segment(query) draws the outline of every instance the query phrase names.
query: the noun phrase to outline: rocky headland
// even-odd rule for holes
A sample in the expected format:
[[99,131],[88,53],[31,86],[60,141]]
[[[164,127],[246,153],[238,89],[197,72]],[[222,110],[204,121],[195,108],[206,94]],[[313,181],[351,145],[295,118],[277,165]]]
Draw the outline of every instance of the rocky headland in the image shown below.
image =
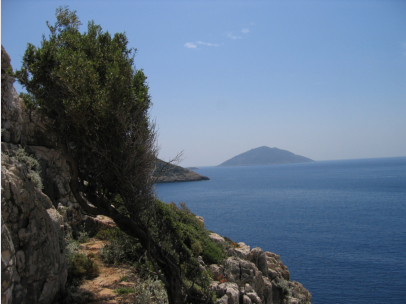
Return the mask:
[[[40,118],[33,112],[27,110],[13,87],[14,78],[5,73],[11,66],[9,57],[2,46],[1,57],[1,125],[2,129],[1,158],[1,247],[2,267],[1,282],[2,304],[21,303],[33,303],[50,304],[67,299],[67,282],[69,267],[67,260],[66,235],[76,238],[84,232],[91,236],[102,230],[115,227],[114,221],[102,216],[92,217],[85,214],[73,196],[69,186],[70,170],[64,158],[55,145],[53,139],[43,131]],[[217,264],[206,265],[201,256],[197,258],[203,268],[210,271],[212,275],[211,289],[215,294],[214,303],[224,303],[233,304],[240,303],[283,304],[310,303],[311,295],[300,283],[290,280],[290,273],[277,254],[266,252],[259,248],[251,248],[243,243],[235,243],[212,232],[209,238],[227,253],[225,259]],[[116,288],[117,284],[110,284],[108,288]],[[199,217],[200,222],[204,225],[204,219]],[[99,289],[95,287],[94,292],[100,293]],[[114,300],[107,303],[118,303]],[[132,299],[136,297],[135,292]]]
[[157,166],[155,172],[156,177],[157,175],[157,183],[185,182],[194,181],[198,181],[209,180],[209,178],[205,176],[200,175],[188,168],[185,168],[165,162],[161,160],[157,160]]

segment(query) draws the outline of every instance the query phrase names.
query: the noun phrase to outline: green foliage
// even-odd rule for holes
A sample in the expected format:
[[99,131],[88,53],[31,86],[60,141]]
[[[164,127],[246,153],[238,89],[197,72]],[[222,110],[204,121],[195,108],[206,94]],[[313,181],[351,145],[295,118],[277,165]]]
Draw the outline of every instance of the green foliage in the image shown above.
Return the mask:
[[[136,292],[134,304],[154,303],[159,304],[167,304],[168,300],[166,291],[162,283],[154,277],[148,277],[145,281],[141,282],[135,286],[135,294]],[[152,298],[152,303],[151,301]]]
[[90,278],[98,275],[99,271],[98,266],[93,260],[91,255],[86,256],[84,251],[80,247],[80,243],[69,236],[67,236],[66,241],[65,252],[65,256],[67,260],[68,266],[68,285],[74,286],[78,285],[83,278]]
[[33,157],[27,154],[24,149],[20,149],[16,151],[16,160],[25,165],[25,168],[27,172],[27,176],[31,181],[34,185],[37,188],[42,190],[43,188],[42,180],[40,176],[41,171],[41,167],[39,161]]
[[130,294],[134,293],[135,292],[133,288],[125,287],[121,287],[117,289],[114,292],[118,293],[119,295]]
[[[151,104],[146,77],[142,70],[134,70],[134,57],[136,50],[128,47],[127,37],[122,33],[117,33],[113,36],[92,21],[88,23],[87,32],[79,32],[80,22],[75,12],[65,8],[59,8],[56,13],[57,21],[53,26],[47,23],[50,31],[49,37],[44,36],[39,48],[29,43],[23,58],[23,67],[14,74],[28,92],[21,96],[30,108],[34,109],[45,117],[44,122],[48,132],[52,133],[59,141],[59,147],[72,156],[78,167],[79,182],[92,197],[102,194],[112,199],[118,194],[125,193],[132,201],[141,194],[149,195],[145,187],[155,160],[155,155],[153,125],[149,122],[148,111]],[[121,175],[125,175],[133,190],[125,189]]]
[[192,244],[191,248],[195,257],[199,256],[200,254],[203,250],[202,246],[200,242],[201,241],[196,241],[193,243]]
[[80,231],[78,237],[78,242],[80,243],[84,243],[88,242],[90,238],[89,239],[89,235],[88,232],[82,231]]
[[280,278],[275,280],[276,282],[276,286],[282,290],[282,293],[285,298],[291,296],[291,290],[290,290],[288,281],[282,278]]
[[118,228],[106,230],[99,232],[96,237],[102,237],[102,239],[108,240],[108,243],[102,248],[100,252],[103,260],[108,263],[115,264],[120,264],[129,263],[131,264],[139,259],[141,255],[143,255],[144,251],[141,246],[137,240],[129,236],[123,232]]
[[211,241],[212,242],[207,242],[205,247],[204,248],[202,256],[203,260],[208,264],[217,264],[221,262],[224,258],[224,253],[215,243]]

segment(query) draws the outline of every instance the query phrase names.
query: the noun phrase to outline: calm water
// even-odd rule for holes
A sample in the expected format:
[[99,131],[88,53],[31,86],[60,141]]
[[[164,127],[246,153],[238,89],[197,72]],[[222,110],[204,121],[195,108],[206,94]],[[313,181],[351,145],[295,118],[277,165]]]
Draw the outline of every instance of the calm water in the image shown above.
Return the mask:
[[206,228],[238,242],[242,241],[254,248],[258,246],[264,250],[277,253],[290,271],[292,280],[300,281],[313,295],[312,304],[337,303],[406,303],[406,157],[396,158],[332,161],[297,164],[241,167],[203,167],[195,171],[209,177],[211,181],[165,184],[158,184],[156,190],[158,198],[166,202],[184,202],[196,214],[204,217]]

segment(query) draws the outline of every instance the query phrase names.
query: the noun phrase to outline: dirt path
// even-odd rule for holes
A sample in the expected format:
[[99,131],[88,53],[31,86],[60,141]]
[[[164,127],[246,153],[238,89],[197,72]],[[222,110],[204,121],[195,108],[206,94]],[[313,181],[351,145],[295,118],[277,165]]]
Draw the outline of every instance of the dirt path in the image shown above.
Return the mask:
[[[104,264],[100,255],[100,250],[104,245],[102,241],[96,240],[91,240],[93,241],[81,245],[86,252],[87,255],[93,253],[94,257],[94,261],[99,265],[99,275],[94,278],[84,280],[80,286],[71,294],[76,303],[85,304],[85,303],[102,304],[125,303],[132,303],[134,300],[134,292],[132,290],[139,280],[132,267],[108,265]],[[123,291],[132,292],[127,294],[119,294],[119,290]]]

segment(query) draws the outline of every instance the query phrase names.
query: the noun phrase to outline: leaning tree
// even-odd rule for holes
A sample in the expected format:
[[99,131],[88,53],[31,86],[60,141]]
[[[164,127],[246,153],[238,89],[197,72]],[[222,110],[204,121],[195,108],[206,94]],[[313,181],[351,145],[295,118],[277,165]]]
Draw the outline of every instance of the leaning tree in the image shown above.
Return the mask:
[[148,113],[151,103],[145,76],[142,70],[136,70],[134,66],[134,55],[136,50],[128,47],[128,43],[125,33],[116,33],[113,37],[92,21],[88,23],[87,32],[81,33],[78,28],[81,24],[75,12],[66,7],[57,9],[55,26],[47,23],[50,33],[48,37],[43,36],[40,47],[29,44],[22,60],[23,66],[15,75],[28,92],[21,95],[30,108],[43,116],[42,122],[46,128],[57,140],[57,146],[65,156],[71,171],[70,188],[76,200],[87,213],[93,215],[104,215],[113,219],[119,228],[127,234],[139,240],[156,274],[165,285],[170,303],[199,302],[210,302],[208,294],[191,293],[190,286],[185,283],[185,277],[189,275],[189,281],[201,280],[201,285],[208,281],[189,249],[183,242],[176,223],[168,217],[164,208],[153,198],[153,172],[157,156],[156,133]]

